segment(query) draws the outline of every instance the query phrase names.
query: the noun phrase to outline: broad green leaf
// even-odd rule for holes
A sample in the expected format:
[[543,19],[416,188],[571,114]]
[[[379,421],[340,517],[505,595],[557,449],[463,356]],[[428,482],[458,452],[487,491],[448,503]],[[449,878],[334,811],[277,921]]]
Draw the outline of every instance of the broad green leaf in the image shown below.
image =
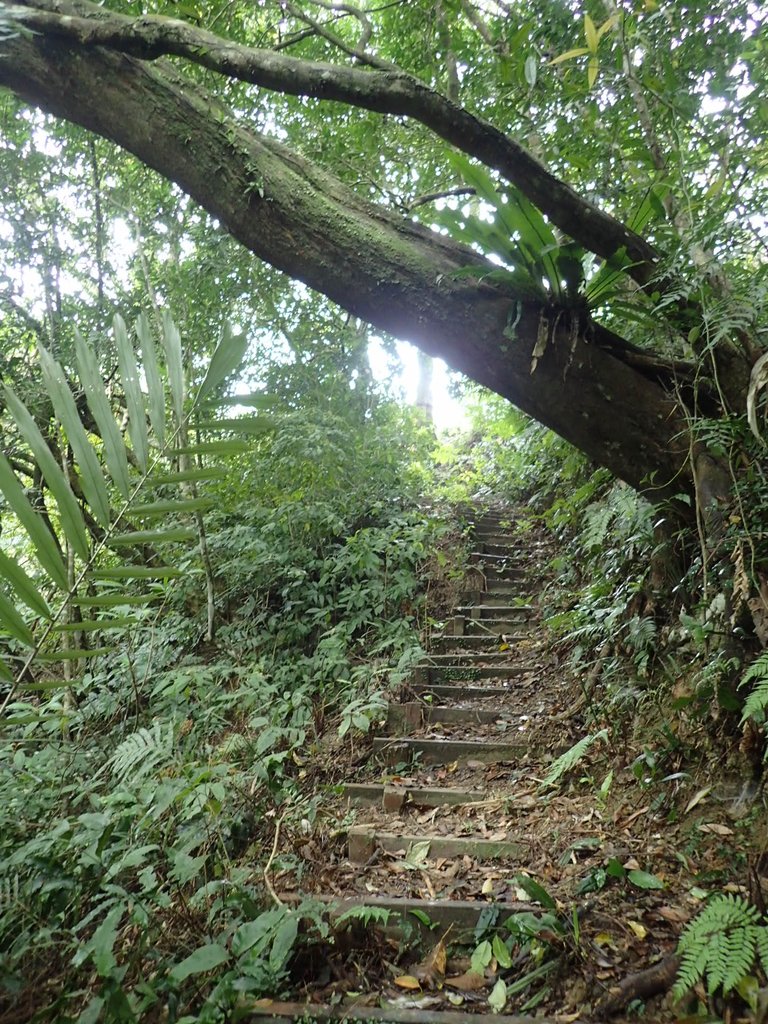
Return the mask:
[[489,965],[493,957],[492,945],[487,939],[478,944],[471,956],[470,971],[478,974],[482,976],[486,967]]
[[492,949],[493,955],[501,968],[506,969],[512,967],[512,959],[511,954],[507,946],[498,933],[494,935],[492,942]]
[[175,457],[183,455],[195,456],[200,455],[225,454],[238,454],[249,450],[249,442],[233,438],[210,442],[206,442],[170,450],[169,454]]
[[32,508],[19,482],[6,457],[0,452],[0,490],[30,538],[42,567],[61,590],[66,591],[68,587],[67,572],[58,547],[42,517]]
[[19,685],[18,690],[20,693],[27,692],[45,692],[60,689],[67,689],[82,683],[82,678],[65,680],[60,679],[50,680],[41,680],[30,683],[24,683]]
[[150,422],[161,449],[165,443],[165,394],[161,378],[156,346],[152,337],[149,320],[145,313],[141,313],[136,321],[135,330],[140,346],[142,358],[142,365],[147,385],[148,399],[148,413]]
[[0,589],[0,630],[3,630],[20,642],[31,647],[34,646],[34,636],[12,601]]
[[33,682],[24,682],[18,684],[18,689],[21,694],[26,691],[33,692],[42,692],[75,687],[83,683],[83,677],[77,677],[73,679],[40,679]]
[[51,612],[45,599],[29,576],[17,561],[0,549],[0,574],[10,585],[21,600],[34,612],[41,617],[47,619],[51,618]]
[[231,325],[227,323],[224,327],[221,339],[212,357],[205,377],[200,387],[194,403],[196,407],[207,398],[221,384],[233,373],[241,367],[249,343],[245,333],[233,334]]
[[179,483],[221,480],[227,476],[226,471],[220,468],[191,468],[182,471],[149,477],[146,484],[150,487],[157,487],[173,485]]
[[556,903],[553,897],[549,894],[545,888],[529,876],[524,874],[516,876],[515,881],[528,895],[531,899],[540,904],[544,907],[552,910],[556,909]]
[[590,57],[588,64],[587,73],[588,87],[591,89],[594,85],[599,72],[599,58],[596,54]]
[[146,472],[148,461],[148,435],[145,409],[135,352],[130,340],[125,323],[120,315],[116,314],[113,319],[113,328],[128,417],[128,428],[136,459],[142,472]]
[[180,334],[168,312],[164,310],[163,317],[162,344],[165,353],[168,379],[175,418],[177,427],[180,427],[184,419],[184,400],[185,396],[182,352]]
[[114,648],[105,646],[91,649],[81,648],[65,649],[52,652],[38,652],[37,659],[42,662],[51,663],[97,657],[105,655],[113,652]]
[[146,530],[132,531],[127,533],[114,535],[108,539],[108,544],[114,547],[169,542],[189,541],[197,539],[197,533],[193,528],[179,527],[165,530]]
[[491,992],[488,997],[488,1005],[496,1014],[501,1014],[507,1002],[507,989],[505,981],[500,977],[496,982]]
[[585,47],[580,47],[571,49],[557,56],[548,63],[551,65],[556,65],[571,59],[589,54],[590,50]]
[[0,659],[0,680],[13,683],[16,677],[15,675],[2,659]]
[[177,578],[188,574],[188,572],[175,567],[163,566],[152,566],[148,567],[138,566],[120,566],[109,568],[102,568],[93,572],[92,578],[96,580],[127,579],[158,579]]
[[84,428],[73,396],[62,368],[41,343],[38,349],[43,377],[56,414],[64,429],[73,452],[76,466],[79,473],[84,497],[98,522],[106,529],[110,524],[110,504],[108,491],[97,455]]
[[136,518],[141,517],[164,516],[202,510],[210,508],[214,503],[213,499],[208,497],[199,497],[173,501],[158,501],[150,503],[135,505],[131,507],[131,515]]
[[251,434],[261,434],[275,429],[277,421],[272,417],[262,414],[258,416],[246,416],[239,418],[231,418],[195,424],[198,429],[216,431],[222,430]]
[[90,632],[115,629],[124,629],[141,624],[134,617],[122,616],[118,617],[99,619],[86,619],[75,622],[59,623],[53,626],[52,631],[58,633]]
[[168,975],[173,982],[181,982],[192,975],[207,972],[226,962],[229,958],[229,954],[224,946],[217,944],[209,944],[200,947],[178,964],[173,967]]
[[584,15],[584,23],[585,37],[588,49],[593,55],[597,51],[599,39],[595,25],[591,17],[587,14]]
[[[264,949],[273,935],[275,930],[288,912],[281,908],[276,907],[260,914],[254,919],[243,923],[238,926],[232,938],[231,947],[233,954],[239,957],[255,947],[257,953]],[[354,908],[356,910],[365,908]]]
[[247,393],[224,396],[217,402],[218,405],[237,406],[241,406],[265,410],[271,410],[278,404],[278,400],[273,396],[261,393]]
[[530,54],[525,60],[524,69],[524,74],[527,84],[532,88],[536,85],[538,68],[538,61],[536,57]]
[[642,889],[655,890],[663,889],[664,885],[663,881],[653,874],[639,870],[629,870],[627,873],[627,879],[636,886]]
[[[85,945],[85,954],[92,956],[97,973],[101,977],[108,977],[116,965],[116,961],[113,951],[119,925],[128,908],[126,903],[118,903],[111,909]],[[78,950],[77,958],[80,964],[85,959]]]
[[90,547],[87,529],[81,510],[73,493],[69,483],[36,423],[24,404],[9,387],[3,388],[7,405],[20,431],[29,445],[57,506],[63,533],[78,555],[86,562],[90,556]]
[[102,382],[100,369],[94,354],[77,329],[75,335],[75,348],[80,380],[85,392],[91,412],[97,425],[104,447],[104,456],[108,471],[123,498],[127,501],[131,490],[127,455],[124,442],[116,423]]
[[276,971],[282,970],[287,964],[297,936],[299,919],[296,914],[289,913],[277,929],[270,953],[269,962],[272,969]]
[[83,608],[108,608],[124,606],[128,607],[146,605],[156,600],[162,595],[158,593],[137,595],[123,594],[107,594],[91,596],[73,596],[69,602],[76,606]]
[[620,19],[619,14],[613,14],[603,22],[603,23],[597,30],[597,37],[598,41],[602,38],[604,34],[612,29],[617,24]]

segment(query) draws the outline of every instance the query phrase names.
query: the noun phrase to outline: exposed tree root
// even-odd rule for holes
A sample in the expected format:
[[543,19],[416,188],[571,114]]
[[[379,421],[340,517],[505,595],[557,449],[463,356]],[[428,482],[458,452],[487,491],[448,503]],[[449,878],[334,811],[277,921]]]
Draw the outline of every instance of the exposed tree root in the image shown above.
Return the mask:
[[633,999],[646,999],[668,990],[673,983],[680,963],[680,958],[672,953],[651,967],[627,977],[620,983],[608,989],[605,995],[598,1003],[594,1010],[599,1020],[622,1011]]

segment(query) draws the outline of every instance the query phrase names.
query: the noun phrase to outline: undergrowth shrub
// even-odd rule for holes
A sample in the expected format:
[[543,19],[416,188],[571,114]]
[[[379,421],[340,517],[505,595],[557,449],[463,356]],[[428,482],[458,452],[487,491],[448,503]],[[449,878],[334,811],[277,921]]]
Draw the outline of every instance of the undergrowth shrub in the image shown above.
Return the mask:
[[[170,1020],[220,1021],[246,995],[278,995],[284,990],[295,943],[328,933],[322,912],[309,900],[291,908],[277,903],[264,872],[279,831],[315,827],[315,800],[307,795],[319,780],[334,782],[344,766],[321,756],[318,742],[324,730],[362,740],[372,720],[382,713],[381,693],[400,682],[421,654],[419,630],[423,623],[422,570],[444,526],[417,504],[428,465],[429,432],[383,402],[367,418],[288,413],[245,454],[231,461],[228,478],[206,485],[215,511],[206,519],[218,626],[214,641],[205,640],[205,609],[195,566],[165,591],[163,610],[116,636],[115,647],[67,690],[14,706],[9,757],[0,763],[0,983],[2,1000],[43,1021],[135,1021],[163,1013]],[[291,862],[280,852],[274,869]]]

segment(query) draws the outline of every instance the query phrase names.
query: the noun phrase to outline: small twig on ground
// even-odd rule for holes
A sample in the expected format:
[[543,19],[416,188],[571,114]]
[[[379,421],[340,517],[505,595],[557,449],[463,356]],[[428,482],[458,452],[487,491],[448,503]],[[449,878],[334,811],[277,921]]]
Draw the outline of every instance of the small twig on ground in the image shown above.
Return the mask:
[[265,884],[269,893],[276,905],[282,907],[284,904],[277,894],[272,884],[269,873],[277,852],[281,826],[287,812],[285,810],[282,815],[276,821],[273,843],[269,858],[263,870],[263,875]]

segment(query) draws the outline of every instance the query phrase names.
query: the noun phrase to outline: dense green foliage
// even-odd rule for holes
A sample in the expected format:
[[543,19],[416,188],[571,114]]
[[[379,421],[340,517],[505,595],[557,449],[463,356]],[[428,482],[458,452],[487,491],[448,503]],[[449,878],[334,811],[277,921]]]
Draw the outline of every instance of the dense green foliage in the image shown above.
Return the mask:
[[[302,409],[280,415],[274,431],[231,460],[224,478],[199,487],[216,509],[206,517],[218,623],[216,642],[205,642],[206,618],[199,566],[189,563],[184,578],[170,583],[159,611],[150,607],[139,622],[117,633],[112,652],[104,654],[83,680],[57,695],[15,710],[11,755],[2,765],[2,899],[3,991],[26,1001],[33,985],[49,1020],[133,1020],[164,1004],[180,1019],[193,1003],[199,1020],[211,1019],[245,993],[274,992],[281,982],[297,933],[298,913],[269,903],[261,874],[276,821],[314,822],[314,804],[307,794],[323,732],[358,738],[381,709],[379,692],[400,682],[419,655],[420,569],[440,528],[416,508],[428,435],[393,404],[381,402],[367,417]],[[99,980],[81,1017],[83,994],[94,974]],[[302,908],[320,931],[325,928],[319,911]],[[199,988],[215,967],[216,985]],[[133,588],[122,583],[127,604]]]
[[[114,145],[4,95],[0,165],[0,317],[2,534],[0,604],[4,758],[0,776],[0,993],[43,1021],[130,1021],[162,1011],[171,1020],[219,1020],[246,997],[282,990],[302,920],[311,940],[328,928],[318,906],[284,907],[271,890],[272,867],[301,871],[301,858],[270,854],[281,828],[317,827],[317,794],[334,783],[334,752],[361,747],[387,692],[407,678],[433,611],[425,599],[430,554],[446,527],[434,508],[503,496],[527,508],[520,529],[546,529],[563,543],[542,595],[556,649],[582,682],[587,732],[550,770],[550,786],[580,764],[595,740],[643,733],[637,777],[658,776],[677,755],[698,763],[726,737],[757,738],[747,767],[762,767],[768,687],[766,654],[745,665],[767,641],[768,489],[762,440],[765,370],[753,377],[748,417],[743,386],[765,347],[766,63],[765,14],[750,0],[726,3],[421,0],[355,7],[304,2],[153,3],[115,0],[112,11],[166,14],[278,53],[350,66],[399,67],[518,141],[577,192],[643,234],[659,253],[650,283],[639,288],[625,250],[601,258],[563,233],[493,167],[459,154],[422,122],[258,88],[185,62],[183,74],[214,89],[242,124],[255,123],[338,178],[359,198],[458,239],[494,261],[480,273],[464,265],[445,285],[479,283],[517,301],[494,344],[515,346],[522,299],[545,307],[525,371],[532,378],[560,322],[570,354],[591,323],[615,332],[616,346],[681,403],[691,449],[705,448],[729,481],[711,523],[689,494],[657,507],[504,401],[462,386],[472,425],[440,440],[373,375],[368,356],[372,337],[394,358],[393,342],[295,280],[256,260],[180,190]],[[739,899],[711,903],[684,939],[682,987],[705,977],[711,991],[733,989],[764,952],[764,924]],[[131,325],[144,310],[138,343],[105,329],[117,312]],[[724,374],[736,352],[747,368],[730,390]],[[553,403],[567,401],[567,371],[552,380]],[[633,404],[632,393],[607,395],[605,410]],[[709,952],[711,930],[726,929],[728,942]],[[0,15],[0,44],[13,31]],[[213,352],[225,361],[210,380]],[[359,238],[360,263],[373,239]]]

